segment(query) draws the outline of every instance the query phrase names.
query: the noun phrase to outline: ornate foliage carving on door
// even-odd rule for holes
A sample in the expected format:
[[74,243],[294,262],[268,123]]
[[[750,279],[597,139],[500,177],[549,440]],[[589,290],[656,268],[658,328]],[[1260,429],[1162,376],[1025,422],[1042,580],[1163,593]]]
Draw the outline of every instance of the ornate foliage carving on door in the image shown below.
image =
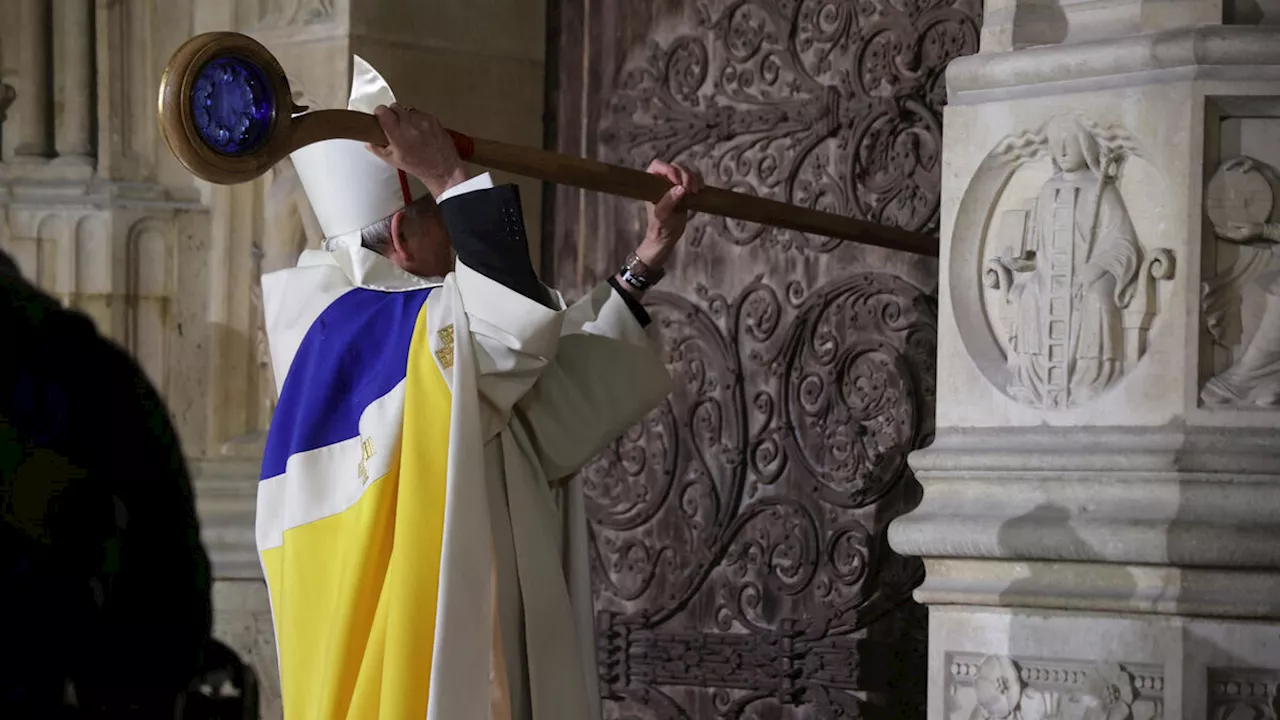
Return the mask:
[[[670,398],[584,470],[591,535],[601,685],[607,718],[678,718],[923,717],[925,616],[909,597],[924,573],[918,561],[893,554],[884,539],[888,523],[919,499],[905,456],[932,439],[936,326],[936,261],[699,215],[664,284],[646,298],[677,386]],[[713,184],[915,229],[934,230],[938,214],[943,71],[949,59],[976,50],[979,6],[966,0],[560,0],[552,78],[556,91],[555,142],[561,149],[640,168],[655,156],[695,165]],[[604,279],[639,239],[644,213],[638,203],[558,189],[544,272],[570,296]]]

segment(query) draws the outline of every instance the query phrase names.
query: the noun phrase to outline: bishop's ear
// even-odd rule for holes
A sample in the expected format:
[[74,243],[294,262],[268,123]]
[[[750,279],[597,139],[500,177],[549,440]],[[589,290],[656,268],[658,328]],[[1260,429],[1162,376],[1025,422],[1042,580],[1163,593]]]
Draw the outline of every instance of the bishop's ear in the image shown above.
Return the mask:
[[413,253],[406,234],[411,231],[409,218],[404,210],[399,210],[391,217],[391,259],[402,266],[413,261]]

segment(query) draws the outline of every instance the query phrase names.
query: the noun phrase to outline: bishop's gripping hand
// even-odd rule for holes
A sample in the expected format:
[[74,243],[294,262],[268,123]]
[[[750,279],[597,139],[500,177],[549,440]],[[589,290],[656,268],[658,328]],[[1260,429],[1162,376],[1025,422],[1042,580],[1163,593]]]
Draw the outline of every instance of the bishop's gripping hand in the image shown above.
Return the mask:
[[437,118],[433,115],[394,103],[389,106],[377,106],[374,112],[389,142],[386,146],[368,145],[369,150],[392,166],[421,180],[433,197],[437,197],[450,188],[466,180],[465,169],[452,138]]
[[648,204],[648,221],[645,236],[635,253],[648,267],[658,269],[663,267],[684,233],[691,213],[684,207],[684,198],[700,191],[704,185],[702,177],[696,170],[654,159],[647,168],[647,172],[663,177],[674,185],[656,204]]

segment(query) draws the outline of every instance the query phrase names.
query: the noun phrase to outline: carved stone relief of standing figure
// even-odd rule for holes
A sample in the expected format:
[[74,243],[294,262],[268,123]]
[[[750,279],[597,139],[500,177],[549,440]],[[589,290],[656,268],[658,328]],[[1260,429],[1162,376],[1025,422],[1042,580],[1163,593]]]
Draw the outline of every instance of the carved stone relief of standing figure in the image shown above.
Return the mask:
[[[1220,240],[1240,246],[1242,255],[1233,267],[1204,285],[1204,312],[1209,331],[1219,342],[1223,341],[1223,317],[1228,296],[1239,297],[1240,288],[1253,284],[1262,289],[1264,305],[1255,332],[1229,367],[1209,380],[1201,392],[1201,399],[1208,405],[1252,405],[1266,407],[1280,406],[1280,264],[1275,260],[1280,251],[1280,223],[1268,222],[1272,201],[1264,204],[1263,220],[1249,218],[1239,221],[1217,222],[1226,218],[1213,218],[1215,235]],[[1275,168],[1248,157],[1241,157],[1223,164],[1221,173],[1257,173],[1269,185],[1280,177]]]
[[1020,257],[1002,260],[1013,274],[1024,276],[1014,283],[1009,298],[1013,308],[1008,329],[1010,381],[1008,391],[1015,399],[1030,405],[1058,408],[1079,404],[1106,391],[1124,373],[1125,343],[1121,314],[1142,265],[1143,253],[1123,200],[1115,184],[1117,165],[1115,155],[1104,153],[1092,132],[1074,117],[1057,117],[1048,124],[1045,135],[1054,170],[1039,192]]

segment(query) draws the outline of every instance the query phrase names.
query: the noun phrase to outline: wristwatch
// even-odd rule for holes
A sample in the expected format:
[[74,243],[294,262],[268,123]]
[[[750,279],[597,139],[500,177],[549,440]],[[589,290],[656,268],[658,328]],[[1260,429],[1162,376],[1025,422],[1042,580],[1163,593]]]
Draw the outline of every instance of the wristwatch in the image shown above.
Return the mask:
[[638,291],[644,291],[651,288],[659,282],[665,274],[661,268],[649,268],[635,253],[631,253],[627,257],[620,271],[621,278],[631,287]]

